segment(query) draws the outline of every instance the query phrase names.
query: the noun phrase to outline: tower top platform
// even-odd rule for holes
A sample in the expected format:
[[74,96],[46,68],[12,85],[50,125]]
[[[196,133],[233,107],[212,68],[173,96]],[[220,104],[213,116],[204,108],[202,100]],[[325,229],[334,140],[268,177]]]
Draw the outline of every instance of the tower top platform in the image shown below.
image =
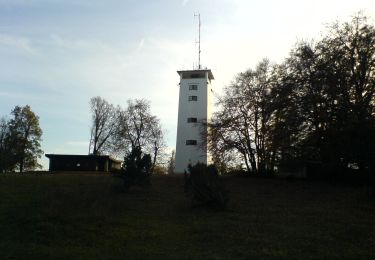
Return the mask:
[[182,79],[195,78],[203,78],[205,75],[205,73],[208,73],[208,78],[211,80],[215,79],[214,78],[212,71],[209,69],[201,69],[197,70],[181,70],[176,72],[181,76]]

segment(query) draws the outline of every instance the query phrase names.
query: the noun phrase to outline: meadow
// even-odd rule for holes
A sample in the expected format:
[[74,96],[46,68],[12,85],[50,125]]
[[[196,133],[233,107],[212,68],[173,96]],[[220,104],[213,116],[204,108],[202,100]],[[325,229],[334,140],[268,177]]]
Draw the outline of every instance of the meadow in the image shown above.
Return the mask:
[[321,259],[375,259],[375,200],[368,197],[365,187],[344,185],[337,185],[315,182],[236,177],[225,177],[224,181],[230,197],[227,211],[219,211],[200,207],[192,208],[189,200],[184,193],[184,181],[183,177],[163,176],[152,176],[152,186],[148,189],[134,187],[127,193],[123,192],[121,180],[106,174],[61,174],[0,174],[0,259],[143,259],[147,258],[174,259]]

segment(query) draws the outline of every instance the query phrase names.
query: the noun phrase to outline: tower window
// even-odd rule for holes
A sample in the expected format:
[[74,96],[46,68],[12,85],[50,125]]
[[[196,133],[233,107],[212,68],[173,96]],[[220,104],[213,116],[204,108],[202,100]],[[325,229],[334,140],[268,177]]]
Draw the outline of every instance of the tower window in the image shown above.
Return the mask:
[[193,78],[204,78],[205,76],[205,74],[203,73],[194,73],[193,75],[192,73],[190,77]]
[[191,118],[187,118],[187,122],[190,123],[197,123],[197,118],[193,117],[189,117]]
[[183,79],[198,78],[204,78],[206,77],[205,73],[183,73],[182,76]]
[[197,101],[197,96],[189,96],[189,101]]
[[186,145],[197,145],[197,140],[186,140]]
[[196,85],[189,85],[189,90],[198,90],[198,86]]

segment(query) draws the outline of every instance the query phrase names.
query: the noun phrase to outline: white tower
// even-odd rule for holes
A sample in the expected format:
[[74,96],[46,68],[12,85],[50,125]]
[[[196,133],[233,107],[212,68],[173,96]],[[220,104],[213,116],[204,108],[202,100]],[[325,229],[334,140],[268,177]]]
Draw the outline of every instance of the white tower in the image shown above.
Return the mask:
[[211,163],[211,159],[208,152],[207,147],[206,140],[203,140],[201,133],[208,130],[203,128],[202,122],[209,122],[211,118],[211,82],[214,78],[210,69],[202,69],[200,59],[201,50],[200,45],[200,29],[201,27],[200,14],[194,16],[199,18],[198,62],[198,69],[192,70],[177,71],[180,77],[179,104],[178,117],[177,136],[175,162],[175,173],[184,173],[187,169],[189,164],[193,165],[199,162],[207,164]]
[[207,148],[206,141],[202,139],[200,132],[202,131],[200,122],[205,121],[209,122],[211,118],[211,82],[214,78],[210,69],[200,69],[200,65],[198,70],[193,70],[177,71],[180,76],[179,106],[178,115],[177,138],[176,146],[175,169],[175,173],[184,173],[189,163],[193,165],[199,162],[209,164],[211,161]]

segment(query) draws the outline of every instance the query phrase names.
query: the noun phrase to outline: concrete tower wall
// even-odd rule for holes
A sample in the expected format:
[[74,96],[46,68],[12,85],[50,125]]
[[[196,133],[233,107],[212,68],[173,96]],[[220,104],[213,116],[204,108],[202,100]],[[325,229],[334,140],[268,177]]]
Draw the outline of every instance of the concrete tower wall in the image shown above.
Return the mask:
[[210,159],[207,152],[207,148],[205,148],[205,141],[201,139],[200,131],[202,130],[200,122],[210,120],[211,116],[211,80],[213,77],[210,70],[194,70],[190,71],[179,71],[180,77],[179,105],[176,150],[176,160],[175,173],[183,173],[187,168],[188,164],[194,164],[198,162],[202,162],[206,164],[210,163]]

